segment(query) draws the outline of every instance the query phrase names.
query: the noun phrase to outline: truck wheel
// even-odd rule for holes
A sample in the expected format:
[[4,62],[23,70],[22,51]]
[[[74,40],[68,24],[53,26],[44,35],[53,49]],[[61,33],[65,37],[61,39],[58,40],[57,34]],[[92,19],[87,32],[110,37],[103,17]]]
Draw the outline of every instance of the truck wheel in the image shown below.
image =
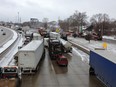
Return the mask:
[[91,66],[89,70],[89,75],[91,76],[95,76],[95,72],[93,68]]

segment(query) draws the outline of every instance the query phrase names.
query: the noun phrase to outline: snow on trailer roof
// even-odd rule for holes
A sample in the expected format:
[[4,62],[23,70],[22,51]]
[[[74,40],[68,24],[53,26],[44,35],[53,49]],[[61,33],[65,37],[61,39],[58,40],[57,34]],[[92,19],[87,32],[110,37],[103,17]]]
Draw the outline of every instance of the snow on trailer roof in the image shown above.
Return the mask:
[[33,33],[33,36],[42,36],[38,33]]
[[110,61],[116,64],[116,54],[112,53],[111,51],[105,50],[91,50],[94,52],[100,55]]
[[34,51],[42,44],[43,40],[44,39],[40,40],[33,40],[25,46],[18,51]]

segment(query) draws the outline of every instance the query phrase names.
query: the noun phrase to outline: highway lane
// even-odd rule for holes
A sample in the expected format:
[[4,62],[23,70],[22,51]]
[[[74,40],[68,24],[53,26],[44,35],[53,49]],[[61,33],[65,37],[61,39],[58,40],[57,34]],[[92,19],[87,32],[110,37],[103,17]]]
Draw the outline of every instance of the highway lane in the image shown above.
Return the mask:
[[[10,64],[10,65],[15,65],[13,63],[10,63],[13,60],[13,57],[18,50],[18,47],[21,43],[22,42],[22,35],[19,35],[18,39],[16,40],[17,41],[12,44],[12,46],[9,47],[8,49],[3,52],[0,56],[1,59],[3,59],[2,62],[0,63],[0,66],[6,66]],[[4,58],[4,59],[3,58]]]
[[17,82],[14,78],[12,79],[7,80],[9,79],[0,79],[0,87],[17,87]]
[[87,64],[84,60],[83,62],[81,58],[74,50],[72,54],[65,54],[65,55],[68,59],[69,63],[68,67],[61,67],[57,65],[55,60],[53,60],[51,61],[48,54],[47,49],[46,51],[46,56],[40,64],[39,72],[38,72],[34,75],[23,75],[22,82],[22,83],[21,87],[106,87],[94,76],[89,76],[89,67],[88,62]]
[[[0,46],[4,45],[5,43],[11,39],[12,39],[13,35],[13,32],[8,29],[5,27],[0,26]],[[4,32],[6,35],[3,35]]]

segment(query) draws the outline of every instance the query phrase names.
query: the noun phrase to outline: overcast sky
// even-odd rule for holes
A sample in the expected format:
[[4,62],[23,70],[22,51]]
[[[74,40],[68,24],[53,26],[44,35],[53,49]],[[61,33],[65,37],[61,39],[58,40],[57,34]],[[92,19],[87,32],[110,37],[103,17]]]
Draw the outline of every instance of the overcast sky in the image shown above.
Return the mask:
[[10,21],[17,22],[18,18],[18,11],[19,13],[20,18],[21,16],[22,21],[28,21],[31,17],[38,18],[41,22],[43,18],[47,17],[50,21],[53,20],[58,20],[58,18],[63,19],[67,18],[75,12],[75,10],[78,10],[80,12],[87,12],[87,14],[90,18],[93,14],[102,13],[106,13],[112,18],[116,18],[116,0],[0,0],[0,21]]

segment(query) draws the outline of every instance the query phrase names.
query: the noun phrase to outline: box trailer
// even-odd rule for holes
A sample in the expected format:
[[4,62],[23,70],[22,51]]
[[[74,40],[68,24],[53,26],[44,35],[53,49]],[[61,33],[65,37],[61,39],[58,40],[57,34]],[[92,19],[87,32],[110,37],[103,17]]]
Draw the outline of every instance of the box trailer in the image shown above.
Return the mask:
[[94,51],[90,51],[90,70],[89,71],[90,75],[96,75],[98,79],[99,79],[108,87],[116,87],[116,55],[106,50],[92,50]]
[[60,39],[60,37],[61,37],[59,33],[54,32],[50,32],[50,38]]
[[22,73],[26,73],[27,72],[32,73],[37,71],[38,67],[38,65],[40,61],[44,54],[44,46],[43,39],[39,40],[33,40],[28,44],[22,48],[20,50],[19,48],[18,55],[18,65],[21,69]]
[[42,38],[42,36],[41,35],[37,33],[33,33],[33,40],[41,40]]

